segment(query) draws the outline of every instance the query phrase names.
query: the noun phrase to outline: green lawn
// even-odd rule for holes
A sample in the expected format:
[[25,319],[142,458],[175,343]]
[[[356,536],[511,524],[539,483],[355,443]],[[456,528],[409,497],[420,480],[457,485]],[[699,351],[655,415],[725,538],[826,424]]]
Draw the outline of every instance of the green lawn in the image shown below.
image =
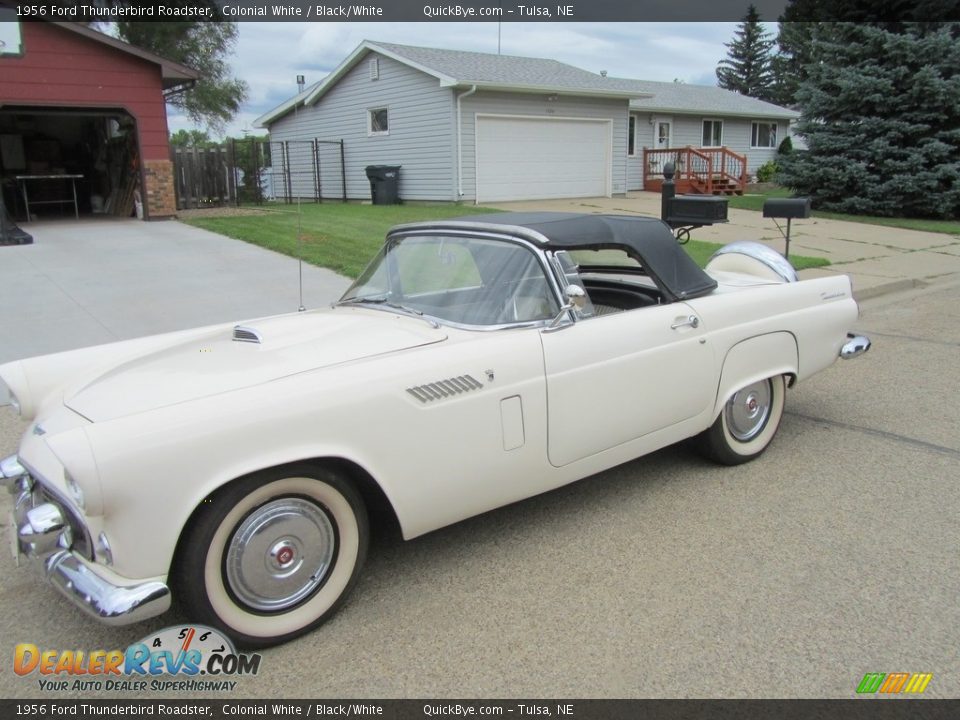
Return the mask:
[[[960,221],[919,219],[913,218],[897,218],[873,216],[864,216],[816,210],[812,212],[813,217],[894,227],[913,230],[960,235]],[[763,193],[753,194],[746,194],[742,196],[730,196],[728,206],[732,208],[761,211],[764,202],[767,198],[790,197],[793,193],[785,188],[775,188]]]
[[383,206],[335,203],[302,203],[299,221],[296,205],[269,206],[269,211],[262,214],[203,218],[196,217],[184,220],[189,224],[295,257],[298,253],[297,233],[300,227],[302,235],[302,249],[304,261],[333,270],[351,278],[356,278],[381,247],[387,230],[395,224],[494,212],[490,209],[452,205],[401,205]]
[[[298,253],[297,233],[300,227],[303,258],[306,262],[328,268],[355,279],[382,245],[387,230],[395,224],[496,212],[487,208],[446,204],[381,206],[337,203],[303,203],[298,216],[296,205],[269,205],[264,213],[229,216],[194,217],[183,220],[189,224],[295,257]],[[702,267],[721,244],[693,240],[682,246]],[[826,259],[792,256],[791,261],[797,269],[829,265]]]
[[[712,254],[724,245],[715,243],[695,240],[692,239],[683,246],[695,261],[702,267],[706,264]],[[824,258],[806,256],[791,254],[789,260],[795,269],[800,270],[811,268],[822,267],[830,265],[830,261]]]

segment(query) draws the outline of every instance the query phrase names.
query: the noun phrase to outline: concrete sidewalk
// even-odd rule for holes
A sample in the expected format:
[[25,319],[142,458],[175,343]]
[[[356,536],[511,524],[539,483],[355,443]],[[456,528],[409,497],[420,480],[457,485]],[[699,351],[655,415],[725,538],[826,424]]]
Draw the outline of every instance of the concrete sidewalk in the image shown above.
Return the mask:
[[[801,271],[799,276],[807,278],[846,273],[852,277],[856,297],[861,300],[882,294],[920,286],[946,279],[960,279],[960,237],[946,234],[924,232],[867,224],[817,218],[792,221],[790,254],[824,257],[832,263],[829,267]],[[509,211],[555,211],[630,214],[660,217],[660,194],[646,192],[631,192],[624,198],[599,198],[499,203],[490,206]],[[698,229],[693,232],[694,239],[722,243],[744,240],[760,241],[783,253],[785,242],[772,219],[764,218],[760,212],[730,208],[728,223]],[[784,229],[786,221],[778,221]]]

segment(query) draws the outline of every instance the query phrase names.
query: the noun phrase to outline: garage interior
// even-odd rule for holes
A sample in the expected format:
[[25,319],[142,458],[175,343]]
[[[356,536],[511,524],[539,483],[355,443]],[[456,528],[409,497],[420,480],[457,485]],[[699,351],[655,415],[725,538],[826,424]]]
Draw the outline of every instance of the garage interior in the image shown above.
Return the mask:
[[141,164],[138,149],[136,120],[128,113],[118,109],[98,109],[7,106],[0,109],[0,181],[4,204],[15,221],[22,222],[39,219],[72,218],[92,215],[126,217],[143,214],[140,193]]

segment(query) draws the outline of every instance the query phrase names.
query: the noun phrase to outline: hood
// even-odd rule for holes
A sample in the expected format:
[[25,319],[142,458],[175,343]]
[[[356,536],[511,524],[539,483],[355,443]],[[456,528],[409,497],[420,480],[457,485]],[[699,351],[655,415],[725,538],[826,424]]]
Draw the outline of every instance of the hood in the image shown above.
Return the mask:
[[66,406],[94,422],[102,421],[248,387],[295,374],[443,341],[447,336],[442,329],[431,327],[421,320],[370,309],[339,307],[257,320],[241,325],[240,335],[250,338],[258,337],[259,341],[234,341],[234,329],[221,327],[117,365],[87,379],[64,397]]

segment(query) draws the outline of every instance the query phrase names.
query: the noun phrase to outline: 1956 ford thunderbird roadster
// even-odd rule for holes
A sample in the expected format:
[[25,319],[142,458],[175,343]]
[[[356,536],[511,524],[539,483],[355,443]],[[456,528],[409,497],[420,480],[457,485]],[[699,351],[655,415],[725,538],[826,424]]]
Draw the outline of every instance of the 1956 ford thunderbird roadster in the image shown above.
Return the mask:
[[769,248],[750,242],[725,246],[701,271],[660,220],[621,216],[507,213],[399,226],[391,230],[380,253],[337,304],[317,310],[149,337],[8,363],[0,368],[11,402],[30,423],[16,455],[2,461],[2,475],[15,497],[15,553],[44,560],[49,582],[94,618],[120,625],[164,613],[176,598],[189,619],[222,629],[244,647],[269,646],[308,632],[335,611],[355,582],[367,552],[370,503],[384,503],[407,539],[576,480],[687,438],[708,456],[728,465],[752,460],[769,447],[782,417],[787,386],[869,348],[869,340],[847,334],[859,311],[846,276],[799,281],[787,260]]

